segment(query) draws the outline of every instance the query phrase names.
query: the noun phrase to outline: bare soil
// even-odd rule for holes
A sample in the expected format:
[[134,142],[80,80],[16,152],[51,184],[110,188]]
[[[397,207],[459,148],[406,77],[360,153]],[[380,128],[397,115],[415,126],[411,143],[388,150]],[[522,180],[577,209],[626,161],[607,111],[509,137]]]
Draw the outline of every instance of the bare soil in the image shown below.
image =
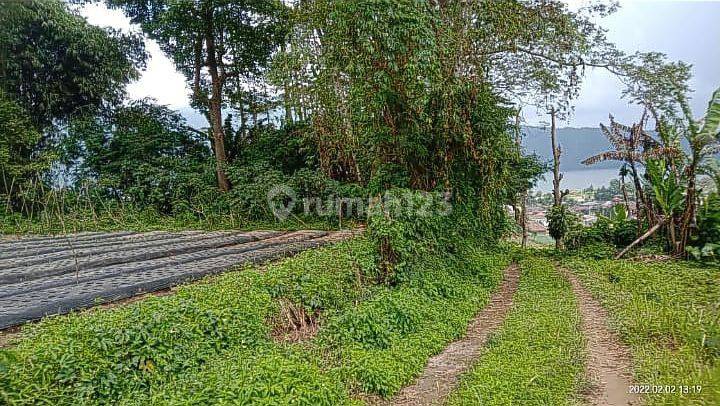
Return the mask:
[[511,264],[505,271],[501,286],[492,296],[489,303],[475,318],[470,324],[465,337],[452,343],[441,353],[431,358],[426,366],[425,370],[415,383],[404,388],[394,399],[384,402],[375,402],[379,404],[400,405],[432,405],[442,403],[458,383],[459,377],[471,367],[479,356],[490,335],[502,324],[513,303],[513,298],[518,286],[520,274],[519,267]]
[[589,405],[604,406],[637,405],[641,403],[638,395],[630,393],[629,388],[633,383],[631,356],[629,350],[614,332],[609,329],[607,324],[608,316],[606,311],[600,304],[582,285],[575,274],[565,269],[560,270],[570,282],[574,293],[577,297],[582,318],[582,329],[587,341],[587,373],[591,386],[584,392],[584,399]]
[[12,346],[16,340],[20,339],[20,327],[12,327],[0,331],[0,349]]

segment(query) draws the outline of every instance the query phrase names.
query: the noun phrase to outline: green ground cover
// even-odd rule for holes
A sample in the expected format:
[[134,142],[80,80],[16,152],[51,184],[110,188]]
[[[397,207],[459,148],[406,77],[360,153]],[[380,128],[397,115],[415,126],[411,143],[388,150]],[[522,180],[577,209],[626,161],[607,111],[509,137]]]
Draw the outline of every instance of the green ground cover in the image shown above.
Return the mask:
[[[652,405],[682,405],[686,404],[713,405],[720,404],[720,289],[720,269],[716,266],[703,266],[696,263],[676,261],[646,264],[638,262],[572,258],[564,261],[564,265],[575,272],[586,286],[610,312],[610,324],[630,347],[635,362],[635,377],[638,384],[669,387],[671,393],[655,393],[645,396],[646,403]],[[699,394],[694,388],[699,385],[703,388]]]
[[[18,344],[0,352],[0,399],[9,404],[85,404],[89,403],[160,404],[227,402],[262,404],[279,403],[332,404],[355,403],[354,396],[362,392],[391,396],[421,372],[428,358],[441,350],[452,340],[462,335],[470,318],[487,303],[490,292],[498,284],[510,258],[506,252],[488,253],[468,242],[454,255],[430,255],[420,258],[396,286],[375,285],[377,257],[371,244],[363,238],[308,252],[275,264],[229,273],[178,289],[175,295],[153,298],[122,307],[52,318],[25,328]],[[304,341],[288,343],[273,338],[279,323],[283,303],[290,303],[317,320],[318,333]]]
[[576,301],[568,281],[558,274],[550,260],[528,256],[520,262],[522,272],[519,286],[512,309],[499,331],[491,338],[485,350],[473,368],[463,377],[459,386],[449,399],[448,405],[555,405],[572,404],[578,399],[577,394],[584,384],[584,342],[580,326],[580,317]]

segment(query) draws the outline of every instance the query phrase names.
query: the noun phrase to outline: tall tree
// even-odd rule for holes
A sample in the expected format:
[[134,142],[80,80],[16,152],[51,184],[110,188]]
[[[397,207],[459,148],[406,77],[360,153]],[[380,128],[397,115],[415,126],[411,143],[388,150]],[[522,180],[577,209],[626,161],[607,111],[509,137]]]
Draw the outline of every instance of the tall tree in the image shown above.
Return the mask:
[[[514,202],[514,210],[516,222],[521,226],[521,247],[526,249],[529,235],[528,230],[528,222],[529,220],[527,208],[528,190],[531,188],[524,188],[517,194],[517,202]],[[515,141],[518,152],[518,154],[522,154],[522,133],[520,124],[521,114],[521,109],[517,109],[515,117],[515,124],[514,128],[515,134]]]
[[559,206],[562,204],[563,194],[561,187],[561,183],[563,176],[560,170],[560,159],[562,152],[561,146],[558,144],[557,133],[557,116],[558,112],[555,108],[551,108],[550,112],[551,120],[551,145],[553,157],[553,202],[555,206]]
[[65,3],[57,0],[26,0],[6,2],[0,8],[0,178],[0,194],[7,195],[6,202],[14,209],[26,206],[20,202],[21,192],[44,181],[54,155],[53,151],[64,134],[63,130],[74,117],[83,114],[103,114],[122,101],[127,82],[138,77],[138,70],[144,66],[146,56],[141,38],[93,26],[80,16],[69,10]]
[[123,97],[126,84],[139,76],[138,70],[144,66],[146,56],[141,38],[90,25],[84,18],[70,11],[65,3],[58,0],[29,0],[5,2],[0,9],[0,88],[28,112],[37,130],[43,133],[54,124],[66,123],[68,119],[80,109],[108,107],[119,103]]
[[[550,130],[551,134],[551,145],[553,157],[553,210],[558,211],[561,222],[565,223],[567,221],[563,205],[563,200],[569,191],[561,191],[561,182],[563,178],[560,168],[560,160],[562,152],[562,147],[558,144],[557,129],[558,110],[554,107],[551,107],[549,113],[551,117],[551,126]],[[560,235],[555,237],[556,249],[562,249],[564,245],[563,242],[564,232]]]
[[35,129],[29,116],[21,106],[0,90],[0,195],[7,209],[15,209],[16,202],[13,196],[29,182],[37,178],[48,166],[48,161],[39,157],[36,148],[41,139],[41,134]]
[[257,76],[267,64],[271,55],[284,37],[286,31],[285,14],[286,8],[280,0],[249,0],[240,2],[233,0],[182,0],[178,1],[158,0],[105,0],[109,7],[122,9],[151,38],[155,40],[185,76],[191,87],[193,105],[204,113],[211,127],[213,151],[215,155],[218,186],[224,192],[231,187],[224,168],[227,162],[223,116],[224,109],[233,98],[242,95],[252,78]]

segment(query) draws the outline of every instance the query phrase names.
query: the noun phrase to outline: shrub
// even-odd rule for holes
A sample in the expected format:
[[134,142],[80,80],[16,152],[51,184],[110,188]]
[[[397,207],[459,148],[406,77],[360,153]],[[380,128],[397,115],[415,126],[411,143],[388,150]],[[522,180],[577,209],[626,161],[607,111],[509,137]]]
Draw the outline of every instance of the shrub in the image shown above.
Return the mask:
[[716,192],[709,194],[703,202],[697,213],[697,234],[692,237],[691,244],[687,249],[690,254],[698,260],[716,259],[720,254],[720,195]]
[[378,249],[381,262],[379,279],[383,282],[393,284],[397,282],[398,273],[406,269],[413,260],[426,254],[437,254],[439,250],[453,250],[453,228],[448,216],[450,208],[440,194],[400,189],[393,189],[385,194],[382,199],[377,199],[369,209],[368,220],[369,236]]
[[599,245],[613,246],[617,248],[622,248],[632,243],[637,237],[638,224],[637,220],[628,218],[624,206],[618,205],[613,210],[613,214],[609,217],[599,216],[598,220],[591,226],[585,227],[578,223],[572,226],[565,237],[567,249],[579,249],[586,246]]
[[577,222],[576,216],[568,210],[566,206],[562,205],[558,206],[553,206],[547,214],[547,216],[549,223],[548,230],[551,237],[557,241],[563,241],[568,232]]

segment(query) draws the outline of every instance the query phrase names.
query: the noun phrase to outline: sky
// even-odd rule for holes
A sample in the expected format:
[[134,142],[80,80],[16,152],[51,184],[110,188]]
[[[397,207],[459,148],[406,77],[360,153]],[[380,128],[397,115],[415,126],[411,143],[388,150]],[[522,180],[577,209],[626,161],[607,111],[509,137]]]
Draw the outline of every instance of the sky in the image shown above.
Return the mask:
[[[598,22],[608,30],[607,37],[626,53],[654,51],[664,52],[671,60],[680,60],[693,65],[691,87],[693,91],[691,105],[696,116],[701,116],[713,91],[720,86],[720,0],[710,1],[680,0],[620,0],[620,10]],[[602,69],[590,68],[586,73],[579,98],[574,103],[574,113],[560,126],[579,127],[597,127],[600,122],[607,122],[608,114],[612,113],[620,123],[631,123],[638,120],[642,111],[636,106],[630,105],[621,98],[622,86],[618,80]],[[153,41],[146,40],[146,48],[150,55],[147,67],[139,80],[128,85],[128,96],[135,99],[150,97],[181,112],[196,127],[206,126],[205,120],[189,106],[189,89],[183,76],[175,70],[173,64]],[[128,30],[138,31],[119,10],[109,10],[101,4],[91,4],[83,7],[80,11],[92,24]],[[532,111],[525,111],[525,124],[538,125],[545,123],[547,118]],[[566,0],[570,7],[578,7],[589,0]]]

